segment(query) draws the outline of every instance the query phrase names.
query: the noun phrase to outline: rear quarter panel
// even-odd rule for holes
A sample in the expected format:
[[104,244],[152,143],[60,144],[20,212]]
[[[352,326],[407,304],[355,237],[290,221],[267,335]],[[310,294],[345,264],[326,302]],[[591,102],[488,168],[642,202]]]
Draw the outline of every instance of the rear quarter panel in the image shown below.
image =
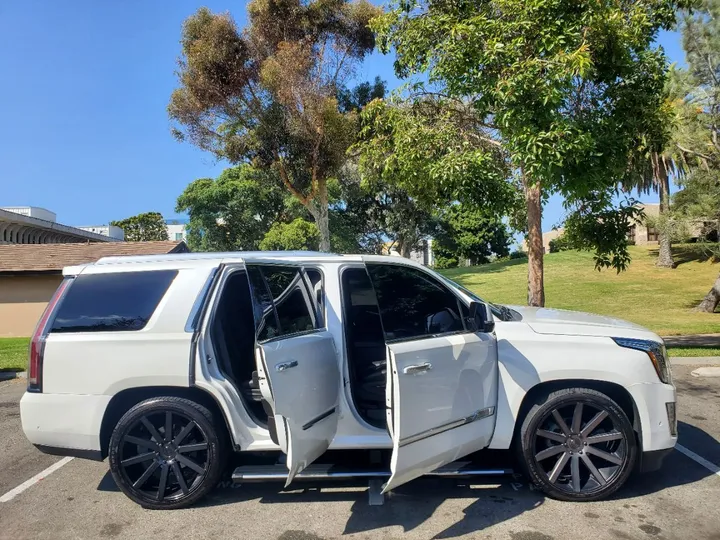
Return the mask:
[[[211,270],[208,265],[181,269],[145,327],[138,331],[52,333],[48,335],[45,347],[43,375],[43,392],[59,394],[113,395],[125,389],[147,386],[190,386],[190,354],[192,333],[185,331],[186,322],[195,300]],[[107,268],[100,267],[88,267],[89,272],[97,273],[107,272]],[[142,270],[161,269],[143,265]],[[120,271],[133,271],[130,265]],[[117,265],[112,270],[118,272]]]

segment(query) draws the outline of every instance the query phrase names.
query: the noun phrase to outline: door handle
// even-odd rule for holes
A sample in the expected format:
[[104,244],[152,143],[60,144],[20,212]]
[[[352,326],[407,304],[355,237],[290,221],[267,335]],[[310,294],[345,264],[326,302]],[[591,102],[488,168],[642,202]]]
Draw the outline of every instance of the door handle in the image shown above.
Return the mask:
[[275,366],[276,371],[280,372],[285,371],[291,368],[298,366],[298,362],[295,360],[294,360],[286,362],[280,363]]
[[424,363],[416,365],[410,365],[403,368],[403,374],[417,374],[426,372],[432,369],[432,364],[428,362],[424,362]]

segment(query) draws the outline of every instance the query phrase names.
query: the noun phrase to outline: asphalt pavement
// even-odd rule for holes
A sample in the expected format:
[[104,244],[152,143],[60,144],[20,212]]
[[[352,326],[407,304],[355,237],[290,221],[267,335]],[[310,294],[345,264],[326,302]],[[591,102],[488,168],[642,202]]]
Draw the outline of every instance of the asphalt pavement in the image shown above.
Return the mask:
[[[369,539],[483,538],[516,540],[613,539],[677,539],[720,540],[720,514],[717,510],[720,488],[720,378],[698,378],[690,376],[693,366],[674,366],[678,390],[680,444],[705,461],[705,467],[677,450],[671,454],[660,472],[634,476],[610,501],[576,504],[553,501],[539,494],[519,475],[466,484],[440,479],[421,479],[400,488],[389,496],[383,506],[368,506],[367,487],[324,487],[282,491],[280,484],[221,486],[205,501],[196,507],[172,512],[143,510],[121,494],[113,483],[105,463],[72,460],[0,506],[0,539],[63,539],[152,538],[156,540],[183,538],[317,540],[341,537]],[[17,403],[24,389],[24,379],[0,383],[0,497],[61,458],[46,456],[35,450],[22,436]]]

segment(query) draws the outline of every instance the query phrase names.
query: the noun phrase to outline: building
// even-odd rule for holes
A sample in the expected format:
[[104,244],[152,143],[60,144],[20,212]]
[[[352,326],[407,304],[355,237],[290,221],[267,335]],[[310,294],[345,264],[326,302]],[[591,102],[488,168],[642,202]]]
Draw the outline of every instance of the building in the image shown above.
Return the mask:
[[79,229],[94,233],[103,235],[111,238],[115,240],[123,241],[125,236],[123,229],[117,226],[111,225],[99,225],[97,226],[84,226],[78,227]]
[[107,240],[103,242],[85,243],[32,244],[0,244],[0,337],[17,337],[30,336],[45,307],[62,280],[62,267],[94,262],[102,257],[125,255],[151,255],[189,252],[185,242],[166,241],[154,242],[116,242]]
[[99,234],[93,231],[61,224],[56,222],[56,214],[46,209],[26,206],[24,207],[6,207],[0,208],[0,244],[40,244],[63,243],[111,242],[119,240],[109,235]]
[[[435,262],[434,257],[433,244],[433,240],[430,238],[421,241],[416,247],[411,250],[409,259],[425,266],[433,266]],[[400,254],[394,246],[394,242],[386,242],[382,248],[382,254],[396,256],[401,256]]]
[[165,221],[167,229],[168,235],[169,240],[176,241],[187,241],[187,231],[186,233],[187,220],[183,219],[175,219],[171,220],[167,220]]

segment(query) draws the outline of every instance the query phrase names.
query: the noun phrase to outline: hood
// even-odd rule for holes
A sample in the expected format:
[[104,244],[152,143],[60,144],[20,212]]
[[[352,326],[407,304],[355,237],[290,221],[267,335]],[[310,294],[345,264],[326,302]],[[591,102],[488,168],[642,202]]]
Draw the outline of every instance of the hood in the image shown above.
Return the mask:
[[594,314],[566,310],[520,306],[507,306],[521,314],[522,322],[528,324],[535,332],[543,334],[623,337],[645,339],[650,339],[656,341],[662,341],[656,334],[641,326],[625,320]]

